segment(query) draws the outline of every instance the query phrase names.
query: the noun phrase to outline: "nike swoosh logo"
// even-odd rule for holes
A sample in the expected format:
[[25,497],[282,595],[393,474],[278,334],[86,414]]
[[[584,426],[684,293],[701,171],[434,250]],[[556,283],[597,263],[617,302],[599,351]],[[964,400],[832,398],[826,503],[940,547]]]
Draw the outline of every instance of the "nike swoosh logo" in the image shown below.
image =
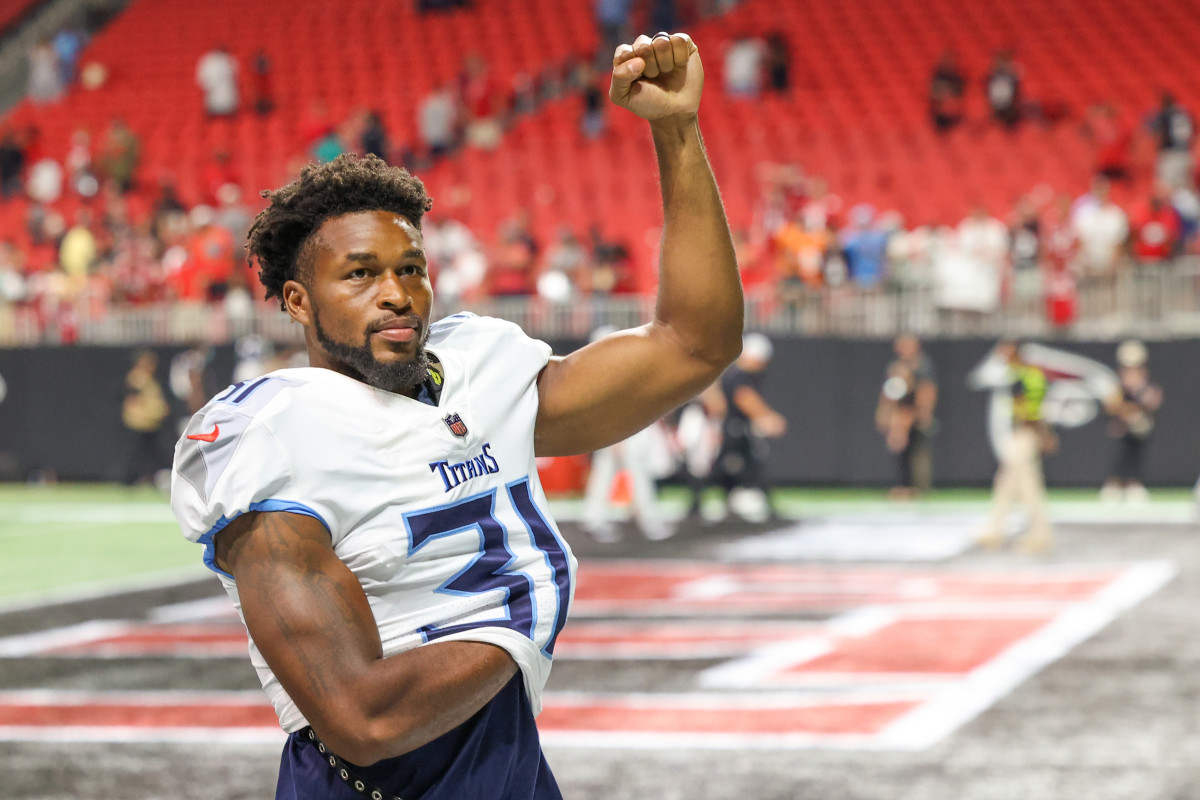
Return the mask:
[[219,432],[219,425],[216,425],[211,433],[187,435],[186,439],[201,441],[211,443],[217,439]]

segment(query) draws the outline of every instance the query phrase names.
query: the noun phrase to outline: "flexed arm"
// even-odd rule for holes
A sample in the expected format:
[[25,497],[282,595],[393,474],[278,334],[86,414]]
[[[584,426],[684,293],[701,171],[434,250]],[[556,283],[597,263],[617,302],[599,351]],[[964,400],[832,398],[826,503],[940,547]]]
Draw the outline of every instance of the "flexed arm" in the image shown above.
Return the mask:
[[703,84],[703,69],[698,51],[687,34],[660,34],[652,39],[642,35],[631,45],[623,45],[615,52],[610,95],[613,102],[649,121],[659,169],[664,209],[664,226],[659,269],[659,287],[654,320],[639,328],[615,333],[547,365],[539,380],[539,408],[535,444],[539,455],[557,455],[590,451],[622,440],[696,394],[715,379],[740,352],[744,302],[733,246],[718,189],[700,137],[697,115]]

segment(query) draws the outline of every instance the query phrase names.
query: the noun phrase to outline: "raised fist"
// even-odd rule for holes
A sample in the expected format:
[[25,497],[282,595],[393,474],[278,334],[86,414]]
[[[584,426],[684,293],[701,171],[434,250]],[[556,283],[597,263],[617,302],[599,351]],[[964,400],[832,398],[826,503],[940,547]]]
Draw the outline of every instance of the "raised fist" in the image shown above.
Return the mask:
[[642,118],[652,121],[674,116],[693,116],[697,113],[703,86],[703,68],[697,48],[688,35],[660,33],[651,38],[641,34],[632,44],[622,44],[615,50],[609,98],[617,105],[626,108]]

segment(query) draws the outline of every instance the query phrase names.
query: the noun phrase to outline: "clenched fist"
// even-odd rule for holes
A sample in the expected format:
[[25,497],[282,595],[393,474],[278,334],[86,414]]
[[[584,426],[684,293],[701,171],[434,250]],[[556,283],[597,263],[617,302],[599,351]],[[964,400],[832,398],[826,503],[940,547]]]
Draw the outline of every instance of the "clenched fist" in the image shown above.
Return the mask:
[[647,120],[654,121],[674,116],[687,117],[697,113],[703,86],[703,67],[696,46],[688,35],[659,33],[652,38],[641,34],[631,45],[623,44],[615,50],[609,98],[616,104]]

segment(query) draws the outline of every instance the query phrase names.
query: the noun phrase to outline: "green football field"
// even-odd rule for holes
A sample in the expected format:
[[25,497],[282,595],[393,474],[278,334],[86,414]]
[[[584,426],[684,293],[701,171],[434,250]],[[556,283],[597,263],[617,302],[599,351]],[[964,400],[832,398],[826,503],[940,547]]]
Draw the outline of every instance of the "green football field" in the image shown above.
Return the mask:
[[[90,591],[127,583],[207,574],[200,562],[200,548],[182,539],[165,497],[154,489],[95,484],[42,486],[0,483],[0,598],[7,603],[42,597],[49,593]],[[779,489],[775,500],[783,515],[798,518],[810,516],[884,512],[900,514],[985,513],[988,492],[979,489],[941,490],[918,502],[904,505],[888,503],[884,491],[871,489],[798,489]],[[1093,490],[1058,490],[1051,493],[1053,512],[1104,514]],[[1155,490],[1147,511],[1183,518],[1192,513],[1190,491],[1180,489]],[[576,500],[556,500],[551,505],[558,519],[578,518],[580,503]],[[662,500],[669,507],[681,510],[687,494],[682,490],[666,490]]]

